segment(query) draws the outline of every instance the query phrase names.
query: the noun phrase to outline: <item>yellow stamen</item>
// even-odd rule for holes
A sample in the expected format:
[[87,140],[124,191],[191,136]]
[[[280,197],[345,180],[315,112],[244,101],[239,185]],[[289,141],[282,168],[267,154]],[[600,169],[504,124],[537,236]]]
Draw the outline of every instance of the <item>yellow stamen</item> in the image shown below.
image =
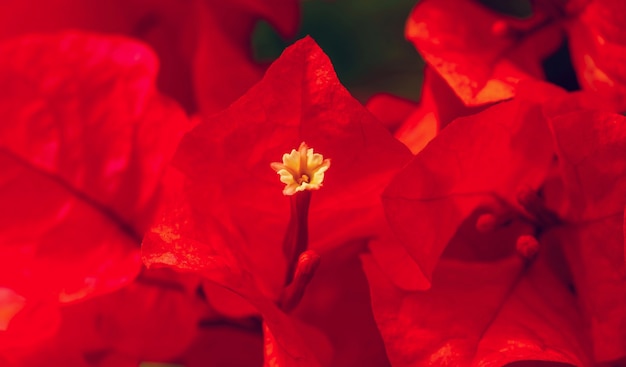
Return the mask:
[[278,162],[271,163],[271,167],[280,175],[280,181],[287,184],[283,191],[283,195],[294,195],[296,192],[308,190],[317,190],[322,186],[325,171],[330,167],[330,159],[324,159],[322,155],[318,153],[314,153],[313,149],[308,147],[303,141],[297,150],[293,148],[290,153],[283,154],[282,163]]

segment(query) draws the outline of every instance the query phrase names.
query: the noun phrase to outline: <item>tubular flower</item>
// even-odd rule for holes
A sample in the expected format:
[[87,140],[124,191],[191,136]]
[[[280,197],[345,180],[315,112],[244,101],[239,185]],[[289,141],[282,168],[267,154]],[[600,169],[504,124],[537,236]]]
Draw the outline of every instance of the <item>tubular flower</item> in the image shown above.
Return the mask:
[[283,154],[282,163],[276,162],[271,163],[271,167],[280,175],[280,181],[287,184],[283,191],[283,195],[294,195],[296,192],[308,190],[317,190],[322,186],[325,171],[330,167],[330,159],[324,159],[322,154],[314,153],[313,149],[308,147],[306,143],[302,142],[297,150],[293,148],[290,153]]

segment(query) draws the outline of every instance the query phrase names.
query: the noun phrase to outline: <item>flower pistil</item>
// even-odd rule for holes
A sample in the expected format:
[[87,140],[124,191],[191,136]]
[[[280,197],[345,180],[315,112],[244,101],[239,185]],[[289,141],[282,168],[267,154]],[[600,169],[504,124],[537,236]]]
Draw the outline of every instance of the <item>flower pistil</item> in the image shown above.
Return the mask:
[[306,143],[302,142],[297,150],[293,148],[290,153],[285,153],[282,158],[282,163],[278,162],[271,163],[271,167],[280,175],[280,181],[286,184],[283,190],[283,195],[294,195],[295,193],[307,190],[317,190],[322,186],[325,171],[330,167],[330,159],[324,159],[322,155],[318,153],[314,153],[313,149],[308,147]]

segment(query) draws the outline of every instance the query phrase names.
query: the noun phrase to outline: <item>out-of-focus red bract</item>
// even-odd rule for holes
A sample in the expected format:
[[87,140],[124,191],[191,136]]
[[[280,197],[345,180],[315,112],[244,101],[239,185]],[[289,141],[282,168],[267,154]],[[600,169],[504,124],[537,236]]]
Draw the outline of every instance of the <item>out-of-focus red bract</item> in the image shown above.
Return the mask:
[[27,298],[36,297],[68,302],[116,289],[131,281],[140,270],[139,244],[158,204],[163,171],[187,125],[187,118],[178,106],[158,94],[154,84],[158,65],[152,53],[141,45],[123,38],[111,38],[79,33],[63,33],[51,35],[33,35],[4,42],[0,46],[0,113],[3,117],[0,126],[0,195],[4,206],[0,214],[0,283]]
[[71,29],[78,29],[132,37],[147,44],[155,50],[161,64],[161,69],[158,75],[158,85],[162,92],[176,99],[189,111],[200,109],[207,113],[217,112],[226,107],[262,77],[263,66],[253,60],[250,43],[253,30],[258,20],[266,20],[275,27],[283,37],[294,37],[299,23],[299,3],[295,0],[237,0],[225,2],[206,0],[112,0],[104,2],[87,2],[80,0],[25,0],[0,3],[0,39],[35,32],[52,32]]

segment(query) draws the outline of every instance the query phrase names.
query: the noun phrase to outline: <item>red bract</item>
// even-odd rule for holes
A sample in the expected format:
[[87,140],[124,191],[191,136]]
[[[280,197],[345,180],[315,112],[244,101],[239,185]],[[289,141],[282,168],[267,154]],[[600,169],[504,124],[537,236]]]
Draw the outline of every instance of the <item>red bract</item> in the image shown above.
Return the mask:
[[3,117],[0,127],[0,196],[4,206],[0,214],[0,283],[25,297],[46,297],[65,302],[117,289],[133,279],[140,269],[139,242],[158,204],[162,172],[187,124],[187,118],[176,105],[160,96],[155,89],[156,59],[145,47],[124,39],[74,33],[25,37],[2,43],[0,47],[0,113]]
[[113,0],[105,2],[85,2],[81,0],[27,0],[0,4],[0,39],[32,32],[50,32],[69,29],[79,29],[125,35],[147,43],[154,49],[159,58],[161,69],[158,76],[159,88],[165,93],[175,98],[189,110],[195,110],[199,106],[207,113],[216,112],[226,107],[242,94],[261,77],[263,68],[253,61],[250,49],[251,36],[256,22],[262,19],[267,20],[285,37],[292,37],[297,29],[299,18],[299,3],[294,0],[264,0],[260,1],[240,0],[225,2],[202,0],[179,1],[175,0]]
[[568,363],[579,366],[588,365],[586,349],[587,344],[573,296],[542,259],[531,265],[514,256],[488,263],[467,262],[449,259],[442,260],[434,274],[432,288],[423,292],[408,292],[396,288],[369,257],[364,257],[364,265],[369,279],[377,322],[387,343],[388,354],[394,366],[459,366],[482,365],[504,366],[511,362],[535,360]]
[[419,105],[391,95],[379,94],[370,99],[366,105],[369,111],[373,113],[379,120],[383,121],[394,134],[398,140],[402,142],[414,153],[419,152],[436,134],[438,130],[438,121],[430,105],[422,98]]
[[623,31],[623,25],[626,20],[626,4],[620,1],[610,0],[592,0],[579,15],[567,24],[570,38],[572,61],[576,69],[579,82],[583,88],[593,90],[605,92],[617,89],[623,94],[626,89],[626,70],[624,66],[626,59],[626,38]]
[[514,203],[519,190],[526,187],[538,187],[547,174],[552,157],[549,131],[538,106],[522,101],[512,101],[497,105],[475,115],[459,118],[442,131],[425,149],[421,151],[407,167],[394,178],[383,194],[383,200],[390,224],[426,277],[430,277],[439,257],[462,222],[479,207],[491,204],[499,197]]
[[256,82],[261,79],[265,67],[253,62],[250,44],[253,30],[260,19],[267,19],[285,37],[293,37],[297,31],[299,18],[299,4],[297,0],[240,0],[225,2],[203,0],[196,2],[196,10],[199,18],[198,35],[198,43],[193,63],[194,85],[198,103],[202,113],[207,114],[218,112],[225,108],[242,95]]
[[570,54],[581,88],[606,93],[616,89],[624,91],[626,82],[626,72],[623,67],[626,42],[621,31],[625,10],[623,2],[609,0],[546,2],[533,2],[533,16],[521,19],[499,14],[476,1],[464,0],[453,4],[442,1],[422,1],[414,9],[407,24],[406,35],[423,55],[428,64],[434,67],[467,105],[476,105],[508,99],[515,95],[518,81],[535,77],[543,80],[542,61],[558,48],[563,36],[567,36],[567,43],[570,47]]
[[[580,92],[549,104],[546,109],[550,130],[546,130],[546,122],[537,106],[532,103],[516,100],[498,105],[470,118],[458,119],[441,132],[394,180],[385,193],[385,201],[392,227],[426,275],[433,269],[440,254],[447,245],[447,256],[466,261],[499,261],[498,254],[516,244],[518,253],[531,260],[536,252],[563,253],[566,258],[548,257],[551,272],[565,283],[556,288],[573,287],[576,299],[581,306],[584,325],[590,330],[595,362],[610,362],[625,357],[626,289],[622,280],[626,269],[623,252],[623,218],[626,201],[626,141],[624,116],[605,111],[615,106],[611,100],[601,106],[603,110],[591,110]],[[471,238],[463,229],[468,223],[476,231],[501,233],[503,228],[511,228],[517,217],[532,227],[518,233],[516,238],[475,241],[470,251],[458,247],[452,235]],[[375,294],[391,286],[379,282],[372,285],[374,304],[379,303],[377,318],[386,338],[387,346],[402,356],[407,353],[413,358],[424,349],[401,351],[392,323],[385,315],[396,305],[379,300]],[[411,291],[419,287],[397,281],[410,265],[390,269],[388,258],[394,258],[378,246],[371,246],[374,256],[397,287]],[[422,307],[433,302],[426,293],[394,296],[398,303],[406,297]],[[503,112],[500,118],[511,121],[506,126],[493,121],[495,111]],[[525,276],[532,277],[532,271],[542,263],[534,263]],[[433,215],[449,221],[429,222]],[[559,165],[549,168],[554,154]],[[561,299],[552,303],[565,305],[572,302]],[[538,90],[536,100],[540,101],[546,97]],[[437,292],[435,269],[432,292]],[[543,355],[542,360],[563,360]],[[420,312],[411,315],[420,323]],[[566,334],[577,335],[576,327]],[[545,308],[537,313],[554,313]],[[532,330],[545,329],[540,323]],[[576,357],[584,361],[586,352]],[[549,343],[562,343],[555,339],[550,339]],[[526,355],[522,359],[540,358]],[[444,258],[439,266],[446,268]],[[569,322],[578,323],[573,316]],[[563,292],[552,289],[550,293]],[[571,344],[569,350],[577,351]]]
[[156,361],[165,362],[177,360],[190,345],[196,336],[200,316],[206,313],[207,308],[196,294],[194,288],[186,289],[181,278],[165,272],[148,271],[142,273],[135,282],[116,292],[82,302],[63,306],[61,310],[61,325],[55,336],[36,345],[21,348],[7,349],[3,355],[14,366],[42,366],[53,360],[56,365],[70,366],[93,365],[117,365],[106,360],[117,361],[123,365],[135,366],[144,361]]
[[539,9],[534,16],[526,20],[500,15],[473,0],[453,1],[426,0],[419,2],[411,14],[406,26],[406,36],[413,43],[429,65],[433,67],[447,82],[466,105],[474,106],[508,99],[514,96],[517,83],[521,80],[529,78],[542,78],[541,60],[557,49],[561,39],[561,34],[557,24],[544,23],[547,15]]
[[364,240],[340,248],[326,255],[323,259],[315,276],[307,288],[307,293],[301,304],[294,312],[296,316],[326,332],[334,350],[333,366],[343,366],[384,367],[389,365],[384,349],[383,343],[372,314],[368,283],[356,253],[364,247]]
[[[173,210],[166,212],[144,241],[144,257],[147,264],[164,264],[200,272],[208,278],[242,295],[262,313],[269,328],[266,337],[275,347],[266,364],[275,357],[280,365],[315,365],[319,363],[303,345],[309,334],[301,334],[297,320],[286,315],[275,306],[284,287],[289,259],[283,254],[282,244],[289,222],[289,200],[281,192],[283,185],[269,166],[304,141],[333,162],[321,189],[313,192],[310,207],[310,248],[323,258],[328,251],[352,239],[366,238],[377,234],[383,217],[379,196],[386,182],[410,157],[410,152],[400,143],[341,86],[335,75],[329,60],[309,37],[289,48],[269,69],[263,80],[225,111],[207,119],[184,138],[175,159],[175,164],[186,177],[185,191]],[[321,342],[317,339],[309,342],[309,346],[321,357],[325,354],[317,351]]]
[[626,285],[623,280],[625,272],[623,218],[626,202],[626,118],[618,114],[588,110],[565,112],[550,119],[559,159],[560,174],[554,189],[546,194],[563,190],[564,200],[555,209],[566,224],[556,228],[552,234],[560,244],[571,265],[573,277],[583,308],[589,319],[596,359],[600,361],[610,361],[626,356]]
[[377,118],[385,123],[396,138],[402,142],[415,154],[421,151],[436,135],[439,130],[447,125],[456,118],[469,115],[480,111],[485,107],[467,107],[441,77],[430,67],[425,67],[424,76],[420,101],[416,104],[398,97],[384,94],[376,95],[367,102],[366,106]]
[[387,93],[381,93],[372,96],[366,103],[365,106],[368,110],[392,132],[395,132],[410,115],[417,106],[415,102]]
[[426,67],[424,73],[424,77],[420,102],[418,107],[404,122],[395,132],[395,136],[409,147],[413,153],[417,154],[432,140],[438,131],[446,126],[456,118],[476,113],[483,109],[483,107],[467,107],[454,92],[442,77],[437,74],[431,67]]

